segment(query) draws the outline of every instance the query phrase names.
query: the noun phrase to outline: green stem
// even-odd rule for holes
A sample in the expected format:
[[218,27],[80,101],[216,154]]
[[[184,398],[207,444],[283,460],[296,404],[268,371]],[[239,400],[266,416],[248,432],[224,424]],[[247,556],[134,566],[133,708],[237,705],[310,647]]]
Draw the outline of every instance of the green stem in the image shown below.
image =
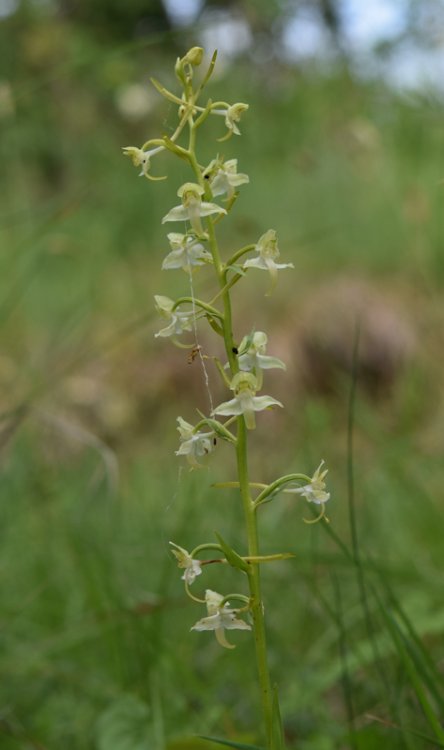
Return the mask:
[[[267,747],[271,750],[272,734],[272,694],[267,655],[265,625],[261,592],[260,565],[251,565],[248,574],[252,616],[253,620],[256,661],[260,690],[263,719],[267,741]],[[247,443],[247,431],[243,415],[237,418],[238,429],[237,433],[236,454],[240,493],[242,502],[247,537],[248,557],[259,557],[259,548],[256,509],[250,493],[250,484],[248,470]],[[219,284],[224,313],[221,321],[226,352],[232,376],[236,374],[239,370],[232,328],[232,312],[230,296],[226,281],[225,267],[221,260],[213,219],[209,216],[206,221],[209,244]],[[195,155],[195,139],[196,133],[192,117],[189,118],[190,135],[188,149],[189,161],[198,182],[205,189],[205,199],[210,200],[212,196],[208,183],[204,180]]]
[[[256,661],[261,694],[262,710],[268,744],[271,748],[272,722],[272,692],[267,657],[265,625],[261,592],[260,573],[260,566],[252,565],[248,576],[251,600],[251,610],[253,619]],[[248,557],[259,557],[258,529],[254,503],[251,497],[248,472],[247,449],[247,433],[244,418],[239,416],[238,423],[238,432],[236,449],[238,473],[247,534],[248,548]]]

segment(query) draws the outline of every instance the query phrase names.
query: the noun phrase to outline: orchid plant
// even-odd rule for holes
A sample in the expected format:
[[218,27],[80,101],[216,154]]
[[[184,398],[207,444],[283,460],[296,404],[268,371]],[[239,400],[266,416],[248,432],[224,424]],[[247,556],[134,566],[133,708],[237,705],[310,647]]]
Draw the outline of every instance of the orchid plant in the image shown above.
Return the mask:
[[[194,425],[178,416],[179,447],[175,455],[185,457],[192,469],[198,469],[216,447],[216,437],[230,444],[236,455],[237,481],[221,483],[217,487],[238,489],[245,522],[246,553],[234,550],[219,534],[217,540],[197,545],[191,552],[171,541],[171,549],[181,571],[186,593],[195,603],[206,606],[206,614],[191,627],[193,631],[213,631],[220,646],[233,649],[224,631],[243,630],[253,634],[263,717],[263,726],[267,750],[281,750],[284,746],[277,696],[272,688],[267,659],[266,636],[260,574],[260,564],[293,556],[287,552],[261,556],[258,536],[257,515],[262,506],[283,492],[297,494],[319,507],[319,513],[309,523],[325,516],[325,505],[331,495],[326,490],[323,461],[311,477],[302,473],[290,473],[266,484],[250,480],[248,465],[248,445],[250,432],[256,428],[256,413],[284,405],[270,395],[261,395],[265,371],[274,368],[285,370],[284,362],[266,353],[268,338],[263,331],[242,332],[240,337],[233,332],[231,291],[234,286],[248,277],[252,269],[266,270],[271,276],[271,290],[276,283],[279,271],[294,267],[291,263],[277,263],[280,256],[276,230],[268,229],[255,242],[235,250],[224,260],[219,246],[216,229],[219,222],[226,219],[238,197],[238,189],[248,184],[249,176],[238,171],[237,159],[217,155],[208,165],[201,165],[196,149],[197,134],[210,116],[223,117],[226,131],[218,141],[225,142],[234,135],[241,136],[238,125],[249,104],[207,100],[202,106],[202,96],[213,72],[216,60],[215,52],[199,83],[195,84],[195,74],[203,59],[203,48],[194,47],[175,64],[175,74],[181,89],[180,95],[169,91],[156,80],[151,80],[159,93],[178,107],[178,123],[173,135],[150,139],[139,148],[130,146],[123,149],[148,180],[166,179],[151,174],[152,158],[163,152],[169,152],[189,165],[192,180],[180,186],[176,193],[181,202],[166,213],[161,222],[179,224],[182,231],[167,234],[170,249],[161,266],[164,270],[183,269],[189,276],[190,295],[174,300],[162,295],[155,295],[155,306],[164,324],[155,335],[162,338],[169,337],[173,343],[200,351],[197,335],[197,321],[204,319],[223,340],[227,361],[225,365],[212,356],[222,380],[232,396],[201,417]],[[228,596],[208,589],[200,596],[190,590],[203,575],[205,565],[224,561],[241,574],[243,590]],[[207,301],[194,297],[192,274],[211,270],[218,290],[212,300]],[[178,339],[188,337],[188,343]]]

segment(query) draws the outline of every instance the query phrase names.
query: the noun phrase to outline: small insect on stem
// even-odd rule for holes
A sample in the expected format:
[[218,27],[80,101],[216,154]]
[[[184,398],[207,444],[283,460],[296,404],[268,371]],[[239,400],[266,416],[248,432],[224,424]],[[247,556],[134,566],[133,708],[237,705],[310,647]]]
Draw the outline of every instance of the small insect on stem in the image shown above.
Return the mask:
[[201,346],[200,345],[196,345],[191,351],[188,356],[187,360],[188,364],[192,364],[198,355],[201,350]]

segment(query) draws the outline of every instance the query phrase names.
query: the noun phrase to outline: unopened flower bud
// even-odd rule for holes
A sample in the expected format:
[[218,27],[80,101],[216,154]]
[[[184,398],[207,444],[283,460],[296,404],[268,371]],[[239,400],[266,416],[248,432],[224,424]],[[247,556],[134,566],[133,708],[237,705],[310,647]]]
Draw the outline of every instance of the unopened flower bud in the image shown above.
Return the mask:
[[187,52],[182,61],[184,63],[189,63],[190,65],[197,66],[201,64],[203,57],[203,48],[195,46],[193,47]]

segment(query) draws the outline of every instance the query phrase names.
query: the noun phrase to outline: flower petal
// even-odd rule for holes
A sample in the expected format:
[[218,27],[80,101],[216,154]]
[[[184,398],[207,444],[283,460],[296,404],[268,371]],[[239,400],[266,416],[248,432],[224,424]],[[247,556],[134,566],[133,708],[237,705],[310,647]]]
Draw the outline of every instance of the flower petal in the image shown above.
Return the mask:
[[258,366],[262,369],[268,369],[277,368],[281,369],[286,370],[286,366],[284,362],[278,358],[266,355],[257,354],[256,357]]
[[204,217],[215,213],[220,214],[225,214],[228,212],[223,208],[216,204],[208,202],[202,202],[200,205],[200,216]]
[[226,402],[224,402],[215,408],[212,413],[213,415],[230,416],[230,415],[239,416],[243,413],[242,406],[237,397],[233,399]]
[[185,221],[189,219],[188,210],[182,205],[173,207],[162,219],[162,224],[167,222],[176,221]]
[[254,411],[261,411],[270,408],[274,406],[278,406],[283,408],[283,404],[277,400],[269,396],[264,395],[265,396],[253,397],[253,405]]

